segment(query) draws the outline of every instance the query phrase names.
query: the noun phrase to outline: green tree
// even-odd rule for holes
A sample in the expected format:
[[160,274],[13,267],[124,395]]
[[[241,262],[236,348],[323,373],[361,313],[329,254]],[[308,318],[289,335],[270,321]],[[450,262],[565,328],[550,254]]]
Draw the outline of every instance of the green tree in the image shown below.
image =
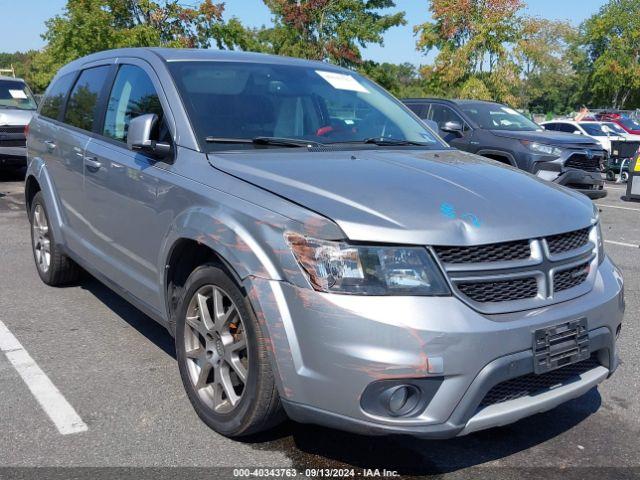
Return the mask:
[[410,97],[419,97],[429,95],[428,87],[420,75],[416,66],[410,63],[395,64],[389,63],[379,63],[372,61],[365,61],[359,66],[359,71],[399,98]]
[[[517,68],[510,54],[510,46],[518,39],[519,11],[523,6],[522,0],[431,0],[430,11],[433,21],[416,26],[414,30],[418,38],[416,47],[425,54],[434,50],[438,51],[434,64],[422,68],[422,73],[440,94],[454,96],[459,94],[461,88],[473,77],[477,78],[490,92],[493,99],[509,102],[513,100],[512,94],[513,82],[518,82]],[[480,83],[474,81],[466,90],[480,88]],[[504,88],[505,82],[509,82],[509,88]]]
[[405,24],[404,13],[383,14],[384,10],[395,7],[394,0],[263,0],[273,14],[273,27],[264,29],[258,32],[258,48],[276,54],[319,60],[326,60],[343,66],[355,66],[362,62],[360,49],[368,44],[383,44],[383,34],[392,27]]
[[581,25],[579,38],[576,49],[575,66],[583,81],[581,88],[582,100],[590,100],[590,104],[605,107],[623,108],[640,101],[640,0],[611,0],[598,11]]
[[214,45],[219,48],[248,47],[251,43],[251,36],[235,18],[227,22],[223,19],[224,3],[215,4],[210,0],[200,1],[196,7],[183,6],[179,0],[69,0],[63,13],[48,20],[43,38],[48,44],[34,60],[33,80],[36,88],[44,88],[58,69],[63,65],[79,57],[102,50],[127,47],[152,46],[206,48]]
[[519,83],[518,102],[517,106],[537,112],[554,111],[560,113],[565,113],[575,93],[578,78],[572,66],[572,58],[570,46],[574,44],[577,38],[577,30],[567,22],[550,20],[532,17],[524,17],[521,22],[518,38],[513,49],[514,56],[519,68],[521,79]]

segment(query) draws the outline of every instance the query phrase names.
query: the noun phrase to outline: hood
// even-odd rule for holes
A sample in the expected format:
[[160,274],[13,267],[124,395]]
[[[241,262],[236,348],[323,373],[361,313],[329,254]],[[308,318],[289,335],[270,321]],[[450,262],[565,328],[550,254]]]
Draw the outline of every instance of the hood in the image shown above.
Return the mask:
[[430,151],[408,149],[313,152],[296,149],[278,150],[209,155],[209,160],[214,167],[321,214],[337,223],[350,240],[425,245],[465,245],[500,242],[544,236],[579,229],[589,225],[593,214],[592,203],[587,197],[497,162],[456,150]]
[[520,140],[528,140],[556,146],[561,146],[567,148],[582,148],[590,147],[600,148],[599,144],[592,138],[585,136],[561,132],[545,131],[516,131],[490,130],[491,133],[499,137],[510,138]]
[[28,124],[35,113],[35,110],[9,109],[5,109],[3,107],[0,111],[0,126],[4,125],[17,126],[24,126]]

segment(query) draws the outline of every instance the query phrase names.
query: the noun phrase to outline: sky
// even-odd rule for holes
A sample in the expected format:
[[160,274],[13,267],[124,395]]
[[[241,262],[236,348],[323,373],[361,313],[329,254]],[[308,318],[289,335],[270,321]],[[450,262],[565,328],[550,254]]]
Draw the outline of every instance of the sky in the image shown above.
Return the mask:
[[[66,0],[0,0],[0,52],[10,52],[41,48],[45,44],[40,36],[45,31],[44,20],[62,12]],[[408,24],[403,27],[397,27],[388,31],[385,35],[385,46],[371,45],[362,51],[364,58],[381,62],[425,64],[431,60],[415,50],[415,39],[412,26],[429,21],[428,0],[396,0],[396,10],[405,11]],[[527,4],[527,12],[531,15],[552,19],[568,20],[575,25],[597,12],[607,0],[525,0]],[[245,24],[251,26],[269,25],[271,19],[269,12],[261,0],[226,0],[226,17],[236,16]]]

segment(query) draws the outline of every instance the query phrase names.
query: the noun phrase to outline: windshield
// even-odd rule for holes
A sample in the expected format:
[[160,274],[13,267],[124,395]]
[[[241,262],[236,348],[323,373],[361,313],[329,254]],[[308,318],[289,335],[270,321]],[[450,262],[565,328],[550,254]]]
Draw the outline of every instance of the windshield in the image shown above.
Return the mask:
[[626,134],[627,132],[621,127],[617,124],[612,122],[607,122],[602,124],[605,125],[609,127],[612,131],[618,134]]
[[24,82],[16,80],[0,80],[0,109],[13,108],[11,109],[34,110],[38,107],[31,92]]
[[607,133],[603,129],[603,125],[596,123],[580,123],[580,125],[585,131],[588,135],[595,136],[607,136]]
[[326,68],[238,62],[170,62],[169,67],[187,109],[200,143],[210,150],[277,147],[284,144],[265,141],[273,138],[293,140],[293,146],[306,146],[302,140],[315,144],[360,143],[370,145],[401,145],[405,142],[427,147],[442,148],[446,146],[436,135],[410,114],[403,105],[373,83],[354,73],[333,70],[328,64]]
[[523,115],[508,107],[496,104],[470,104],[468,105],[462,104],[461,108],[470,118],[474,122],[482,129],[513,131],[542,131],[541,127],[528,119]]
[[621,125],[622,125],[629,130],[640,130],[640,123],[628,117],[620,117],[619,121]]

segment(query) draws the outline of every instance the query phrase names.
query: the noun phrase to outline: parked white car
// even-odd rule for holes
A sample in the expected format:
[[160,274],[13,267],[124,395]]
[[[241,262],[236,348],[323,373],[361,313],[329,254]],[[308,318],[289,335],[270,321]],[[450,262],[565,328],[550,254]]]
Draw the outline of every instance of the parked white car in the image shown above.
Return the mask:
[[609,122],[603,121],[605,122],[600,122],[603,126],[607,126],[613,134],[623,137],[627,140],[632,141],[640,141],[640,135],[631,134],[626,131],[619,125],[613,122]]
[[545,130],[571,133],[588,136],[598,141],[607,152],[611,154],[612,145],[611,142],[618,140],[630,140],[626,136],[619,133],[608,125],[610,122],[584,121],[579,122],[568,120],[558,120],[554,121],[544,122],[541,125]]

